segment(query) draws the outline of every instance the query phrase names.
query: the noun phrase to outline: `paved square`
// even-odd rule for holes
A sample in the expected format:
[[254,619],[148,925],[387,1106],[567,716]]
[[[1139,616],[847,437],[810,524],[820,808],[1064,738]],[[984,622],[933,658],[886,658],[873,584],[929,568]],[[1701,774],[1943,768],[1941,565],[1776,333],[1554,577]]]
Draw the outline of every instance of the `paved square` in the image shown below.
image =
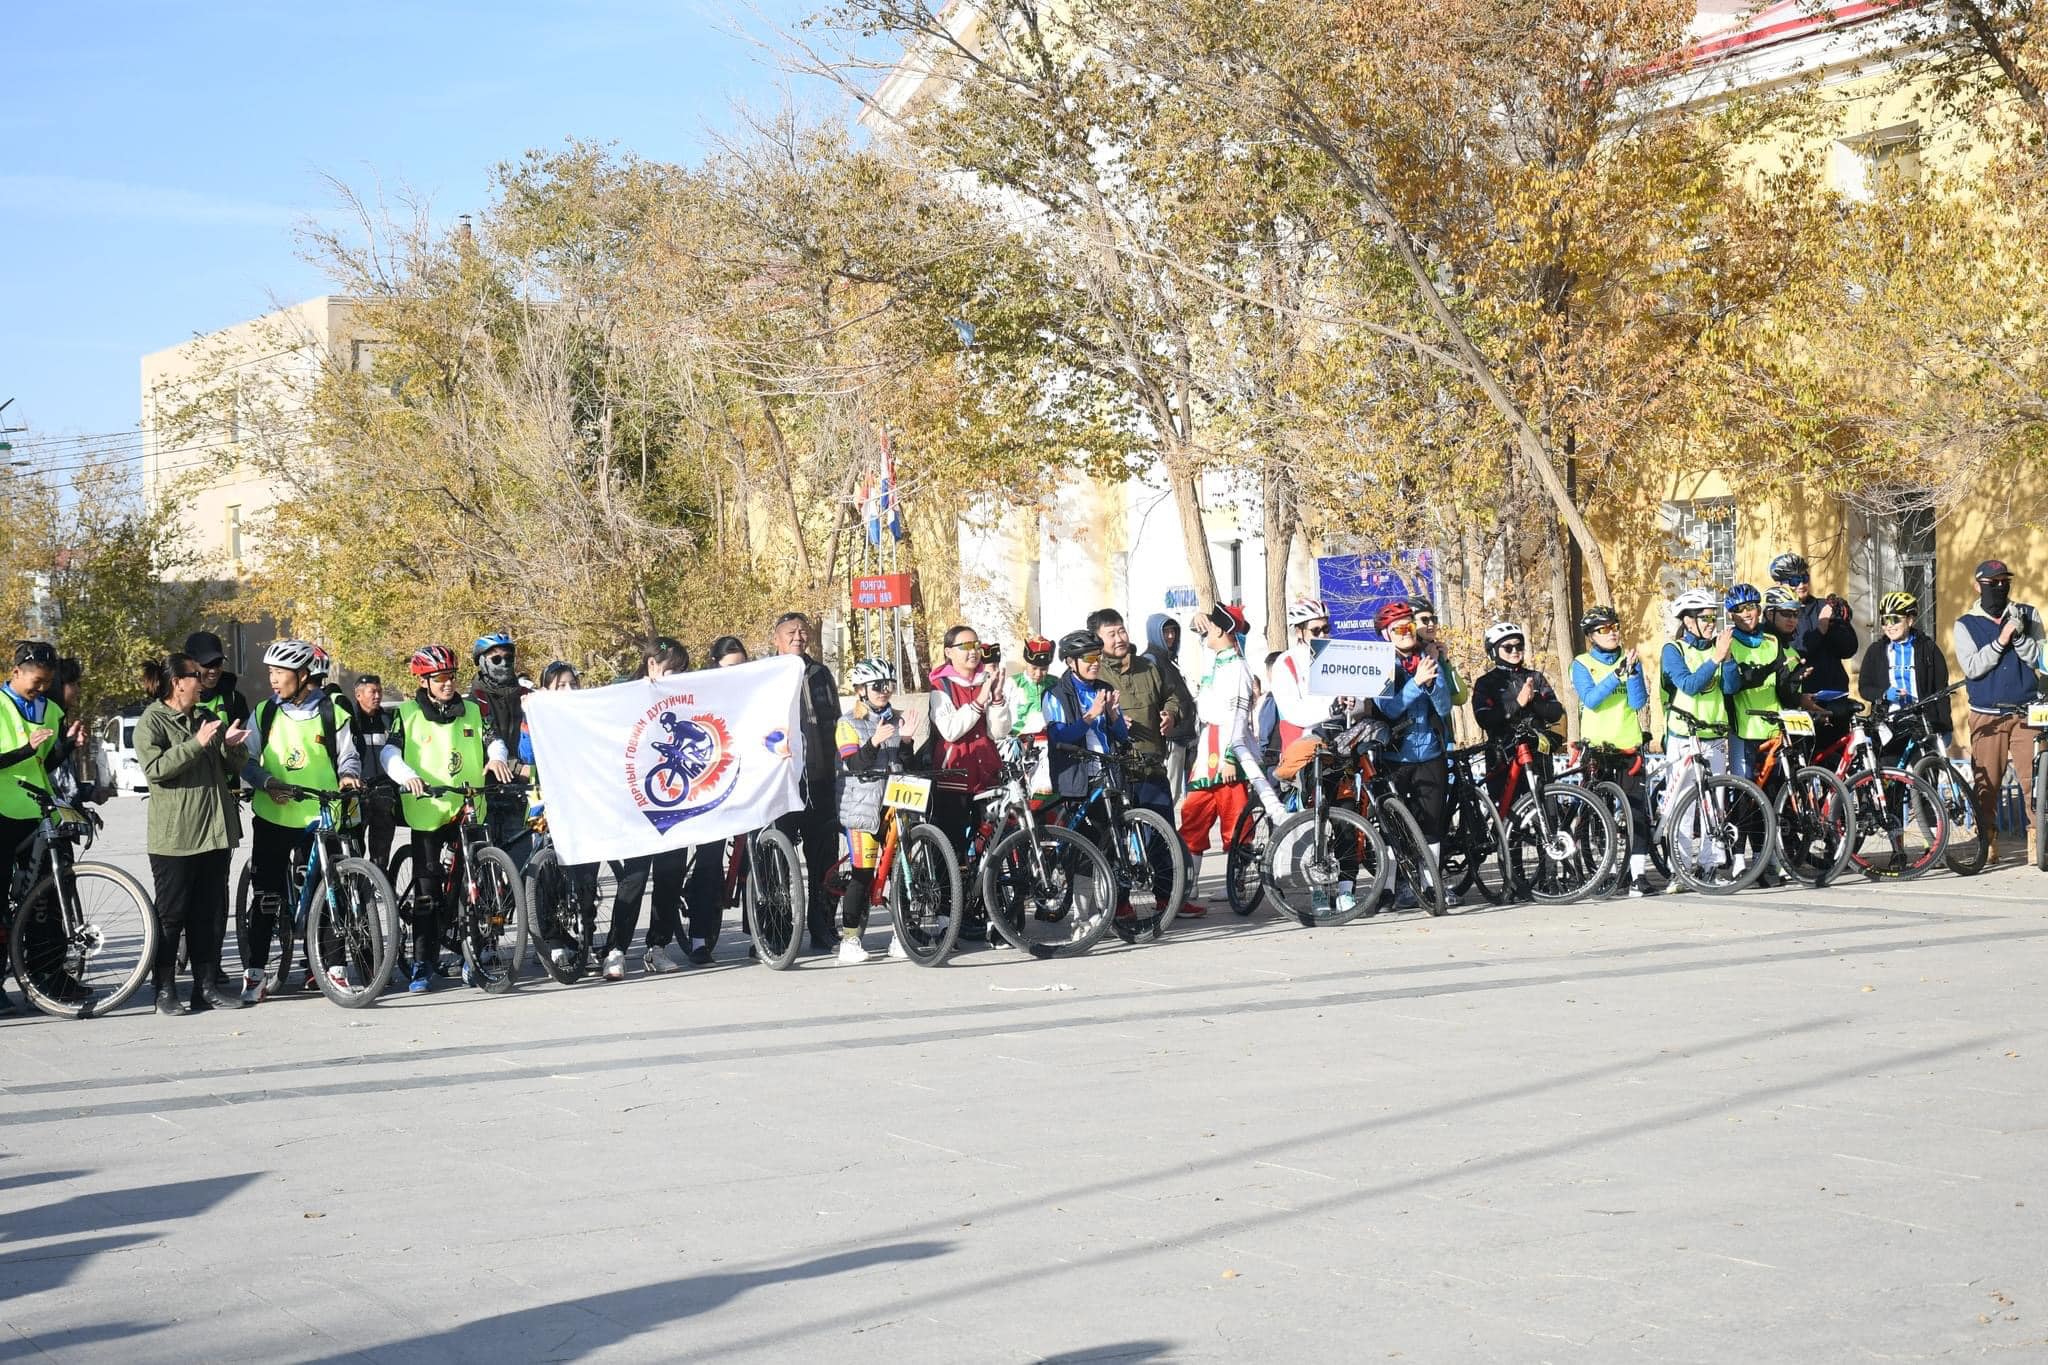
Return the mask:
[[[0,1360],[758,1360],[900,1361],[1833,1360],[2048,1356],[2048,929],[2040,899],[2048,874],[2011,866],[1979,878],[1872,887],[1394,917],[1319,931],[1222,915],[1157,945],[1044,964],[975,952],[936,972],[894,962],[771,973],[734,958],[669,978],[528,988],[497,1000],[455,987],[349,1014],[314,998],[171,1020],[132,1008],[104,1021],[0,1020]],[[140,802],[118,802],[105,850],[139,871]]]

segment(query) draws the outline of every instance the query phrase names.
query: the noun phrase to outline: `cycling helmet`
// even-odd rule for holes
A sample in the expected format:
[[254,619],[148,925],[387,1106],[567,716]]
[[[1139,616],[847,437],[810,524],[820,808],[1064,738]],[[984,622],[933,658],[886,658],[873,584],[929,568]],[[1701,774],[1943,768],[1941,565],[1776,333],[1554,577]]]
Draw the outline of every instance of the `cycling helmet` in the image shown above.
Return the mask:
[[1774,558],[1769,567],[1770,576],[1776,582],[1789,584],[1810,579],[1810,571],[1808,563],[1804,557],[1796,553],[1786,553]]
[[331,659],[327,651],[315,643],[312,647],[312,661],[310,667],[310,677],[316,681],[326,678],[331,673]]
[[1052,661],[1055,647],[1052,641],[1043,637],[1031,636],[1022,643],[1022,654],[1026,663],[1037,665],[1047,665]]
[[1428,596],[1414,596],[1407,599],[1407,604],[1417,616],[1426,612],[1434,614],[1436,609],[1435,604]]
[[1880,615],[1917,615],[1919,604],[1916,595],[1903,591],[1894,591],[1883,596],[1880,600],[1879,607]]
[[1376,613],[1374,619],[1375,628],[1384,635],[1392,625],[1402,622],[1412,622],[1415,614],[1413,608],[1405,601],[1398,600],[1386,603]]
[[453,672],[456,667],[456,658],[451,649],[442,644],[429,644],[412,654],[409,664],[410,671],[416,676],[424,678],[438,673]]
[[474,642],[472,652],[473,662],[491,649],[500,648],[511,650],[515,648],[512,638],[504,632],[494,632],[478,637]]
[[274,640],[266,649],[263,658],[264,665],[278,667],[296,671],[311,669],[315,656],[315,647],[306,641],[293,639]]
[[1490,657],[1496,656],[1501,645],[1510,640],[1522,640],[1526,645],[1526,637],[1522,626],[1515,622],[1503,621],[1494,624],[1488,628],[1484,635],[1485,650]]
[[1102,650],[1101,642],[1094,633],[1084,630],[1079,630],[1068,633],[1060,639],[1058,648],[1060,656],[1063,660],[1073,660],[1092,654],[1100,654]]
[[1620,625],[1620,618],[1615,608],[1604,604],[1591,607],[1584,614],[1579,622],[1581,633],[1589,635],[1595,631]]
[[1800,608],[1799,600],[1788,588],[1774,583],[1763,592],[1762,601],[1765,610],[1774,612],[1781,611],[1797,612]]
[[1721,604],[1709,590],[1695,588],[1681,593],[1672,605],[1673,614],[1679,619],[1702,613],[1717,613],[1721,608]]
[[846,673],[846,681],[849,686],[856,689],[883,683],[893,683],[894,678],[893,669],[887,661],[872,656],[855,663]]
[[1329,612],[1320,600],[1303,598],[1296,600],[1288,606],[1286,619],[1289,626],[1301,626],[1315,620],[1329,618]]
[[1737,583],[1728,590],[1724,602],[1725,609],[1732,612],[1743,606],[1750,605],[1760,605],[1762,600],[1761,595],[1754,585],[1746,583]]

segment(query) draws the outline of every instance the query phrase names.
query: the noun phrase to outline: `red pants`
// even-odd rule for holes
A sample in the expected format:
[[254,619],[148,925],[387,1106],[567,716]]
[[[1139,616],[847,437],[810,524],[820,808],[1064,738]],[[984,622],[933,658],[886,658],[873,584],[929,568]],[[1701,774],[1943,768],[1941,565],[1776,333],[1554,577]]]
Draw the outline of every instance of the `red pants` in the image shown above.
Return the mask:
[[1220,824],[1222,831],[1222,848],[1227,853],[1233,847],[1239,819],[1247,803],[1249,788],[1245,782],[1233,782],[1210,788],[1190,788],[1181,803],[1179,834],[1190,854],[1199,856],[1209,848],[1209,832],[1212,824]]

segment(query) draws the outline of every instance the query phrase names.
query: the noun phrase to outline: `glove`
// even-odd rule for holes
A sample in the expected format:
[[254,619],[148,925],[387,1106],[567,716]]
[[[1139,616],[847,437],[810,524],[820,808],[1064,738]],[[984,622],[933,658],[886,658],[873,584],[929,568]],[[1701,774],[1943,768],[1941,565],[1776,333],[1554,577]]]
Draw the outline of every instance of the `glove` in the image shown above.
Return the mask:
[[1897,704],[1902,702],[1906,699],[1904,693],[1896,688],[1888,688],[1884,694],[1883,700],[1889,704]]

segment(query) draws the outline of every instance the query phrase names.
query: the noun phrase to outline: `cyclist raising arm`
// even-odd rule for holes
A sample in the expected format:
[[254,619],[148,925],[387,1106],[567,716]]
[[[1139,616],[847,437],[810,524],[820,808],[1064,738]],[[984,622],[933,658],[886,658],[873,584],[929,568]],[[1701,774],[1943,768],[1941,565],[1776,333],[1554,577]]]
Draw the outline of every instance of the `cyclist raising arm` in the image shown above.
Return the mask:
[[[42,810],[24,786],[51,793],[49,769],[65,731],[62,707],[45,695],[56,683],[59,659],[53,646],[42,641],[20,641],[14,649],[12,674],[0,688],[0,779],[0,868],[12,867],[15,851],[37,829]],[[0,948],[5,946],[5,931],[12,921],[8,882],[0,882]],[[75,722],[70,728],[74,742],[83,738],[82,727]],[[12,1007],[0,991],[0,1014]]]

